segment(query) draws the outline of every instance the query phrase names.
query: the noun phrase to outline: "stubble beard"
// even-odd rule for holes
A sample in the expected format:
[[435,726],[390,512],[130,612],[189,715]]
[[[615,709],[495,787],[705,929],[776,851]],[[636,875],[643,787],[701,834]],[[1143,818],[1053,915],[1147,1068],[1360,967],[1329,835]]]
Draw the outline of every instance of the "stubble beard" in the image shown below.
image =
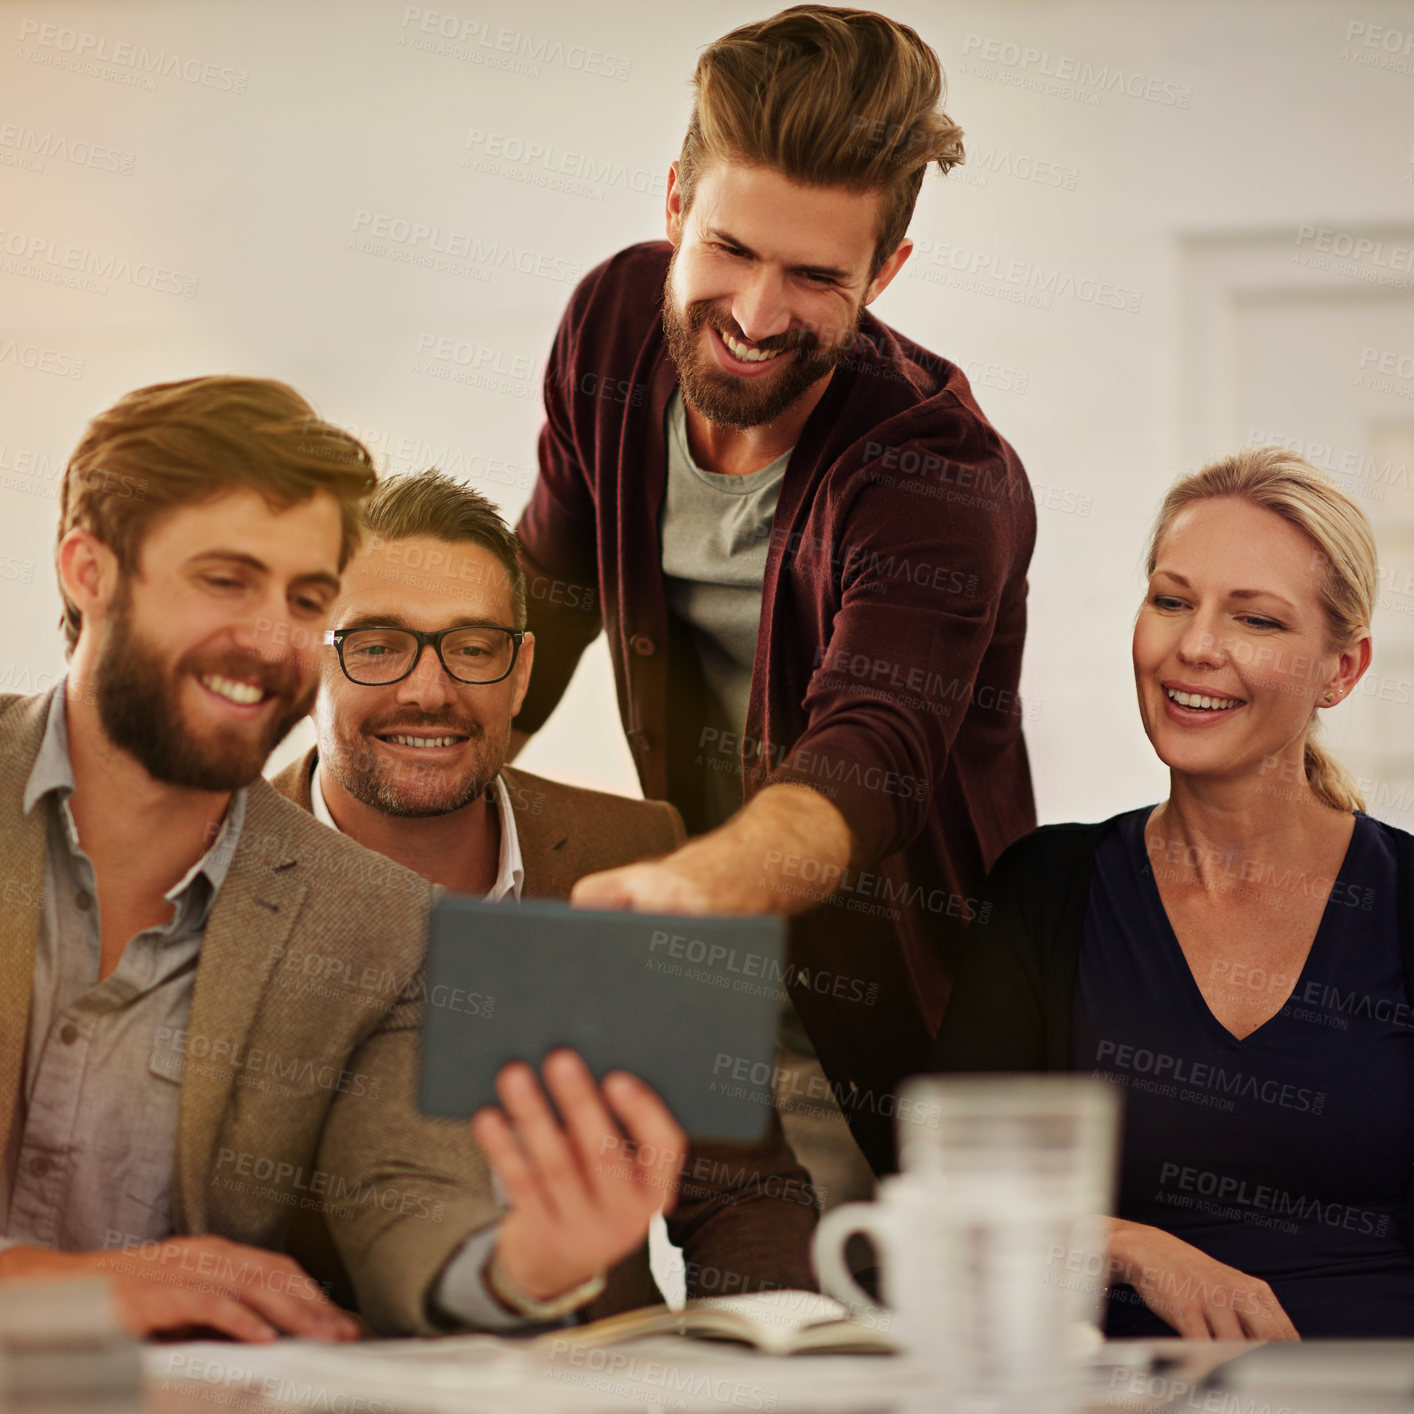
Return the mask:
[[[320,735],[334,750],[321,749],[321,764],[353,798],[385,815],[397,818],[427,818],[452,813],[486,795],[504,763],[505,743],[499,748],[488,738],[480,724],[449,714],[399,718],[381,722],[375,719],[341,731],[334,721],[332,733],[321,728]],[[435,729],[467,736],[475,752],[470,767],[453,777],[444,766],[431,762],[420,770],[415,760],[402,764],[386,760],[370,742],[377,736],[416,729]]]
[[702,331],[707,325],[741,339],[742,333],[728,314],[712,301],[697,301],[684,308],[677,304],[672,285],[673,269],[678,255],[675,249],[664,286],[663,324],[670,354],[677,368],[682,395],[687,403],[713,424],[744,430],[774,421],[837,365],[850,345],[862,311],[856,309],[854,321],[835,343],[824,347],[813,330],[802,330],[760,341],[757,347],[789,349],[783,368],[758,380],[740,377],[723,370],[703,346]]

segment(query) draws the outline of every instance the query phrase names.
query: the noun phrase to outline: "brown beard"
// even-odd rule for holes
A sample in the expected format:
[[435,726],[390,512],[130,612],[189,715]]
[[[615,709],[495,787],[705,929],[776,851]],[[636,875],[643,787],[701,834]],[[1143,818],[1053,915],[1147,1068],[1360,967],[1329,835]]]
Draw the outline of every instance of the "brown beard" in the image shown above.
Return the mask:
[[[269,664],[245,655],[187,653],[168,672],[159,655],[133,624],[131,587],[125,580],[118,592],[95,670],[94,689],[101,722],[111,742],[135,758],[156,781],[193,790],[224,792],[246,787],[259,776],[271,752],[309,710],[318,684],[302,691],[298,674],[291,664]],[[183,677],[216,674],[242,680],[255,679],[262,691],[274,694],[284,705],[254,739],[234,725],[218,732],[216,740],[204,741],[195,736],[184,719],[178,700]]]
[[824,348],[815,332],[806,329],[760,341],[755,347],[789,349],[788,361],[778,373],[765,379],[742,379],[720,368],[702,346],[701,331],[706,324],[749,343],[734,321],[712,301],[696,301],[683,310],[675,301],[671,278],[678,253],[676,249],[670,261],[664,289],[663,324],[670,354],[678,370],[680,385],[685,402],[714,424],[742,430],[775,421],[816,382],[831,372],[848,347],[862,312],[857,308],[853,323],[837,342]]
[[[450,710],[435,714],[403,712],[364,722],[348,731],[342,731],[336,719],[331,720],[333,741],[321,727],[320,763],[352,797],[383,814],[399,818],[423,818],[451,813],[468,805],[486,793],[504,761],[504,742],[499,754],[479,723],[460,717]],[[468,737],[477,747],[469,773],[456,779],[442,765],[431,763],[420,773],[415,761],[399,768],[378,755],[365,739],[418,729],[430,729]],[[411,773],[418,789],[409,790],[408,777]]]

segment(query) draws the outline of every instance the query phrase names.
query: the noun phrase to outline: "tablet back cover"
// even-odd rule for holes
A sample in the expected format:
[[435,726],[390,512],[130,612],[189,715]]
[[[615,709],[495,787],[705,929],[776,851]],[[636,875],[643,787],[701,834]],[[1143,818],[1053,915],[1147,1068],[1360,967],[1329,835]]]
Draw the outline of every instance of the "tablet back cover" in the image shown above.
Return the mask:
[[560,1045],[579,1051],[598,1080],[613,1069],[629,1070],[654,1088],[689,1136],[751,1142],[764,1136],[772,1103],[772,1075],[780,1009],[785,993],[785,927],[776,917],[701,918],[582,910],[555,903],[495,904],[443,895],[431,911],[419,1103],[424,1114],[461,1118],[497,1101],[493,1077],[511,1059],[538,1065]]

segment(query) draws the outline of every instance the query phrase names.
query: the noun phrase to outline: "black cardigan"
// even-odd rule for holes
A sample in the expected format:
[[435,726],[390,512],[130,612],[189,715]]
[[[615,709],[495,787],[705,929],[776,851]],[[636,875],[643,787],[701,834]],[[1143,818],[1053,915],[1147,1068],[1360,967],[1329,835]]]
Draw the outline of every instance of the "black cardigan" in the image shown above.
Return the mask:
[[[1072,1071],[1072,1029],[1074,994],[1096,849],[1120,816],[1098,823],[1045,826],[1018,840],[1000,856],[988,878],[978,915],[968,929],[964,954],[932,1055],[933,1070],[959,1072]],[[1414,834],[1376,821],[1393,840],[1398,860],[1398,916],[1406,995],[1414,1006]]]

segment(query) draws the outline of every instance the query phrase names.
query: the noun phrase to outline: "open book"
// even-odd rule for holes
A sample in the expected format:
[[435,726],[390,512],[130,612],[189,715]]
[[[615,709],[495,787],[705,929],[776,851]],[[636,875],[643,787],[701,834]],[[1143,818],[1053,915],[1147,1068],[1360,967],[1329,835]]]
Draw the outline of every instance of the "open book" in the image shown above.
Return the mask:
[[847,1307],[832,1298],[801,1290],[779,1290],[748,1295],[690,1300],[681,1311],[664,1305],[645,1307],[540,1337],[541,1341],[558,1341],[593,1346],[607,1346],[647,1336],[672,1334],[745,1343],[769,1355],[788,1355],[800,1353],[892,1353],[895,1347],[878,1322],[870,1324],[852,1317]]

